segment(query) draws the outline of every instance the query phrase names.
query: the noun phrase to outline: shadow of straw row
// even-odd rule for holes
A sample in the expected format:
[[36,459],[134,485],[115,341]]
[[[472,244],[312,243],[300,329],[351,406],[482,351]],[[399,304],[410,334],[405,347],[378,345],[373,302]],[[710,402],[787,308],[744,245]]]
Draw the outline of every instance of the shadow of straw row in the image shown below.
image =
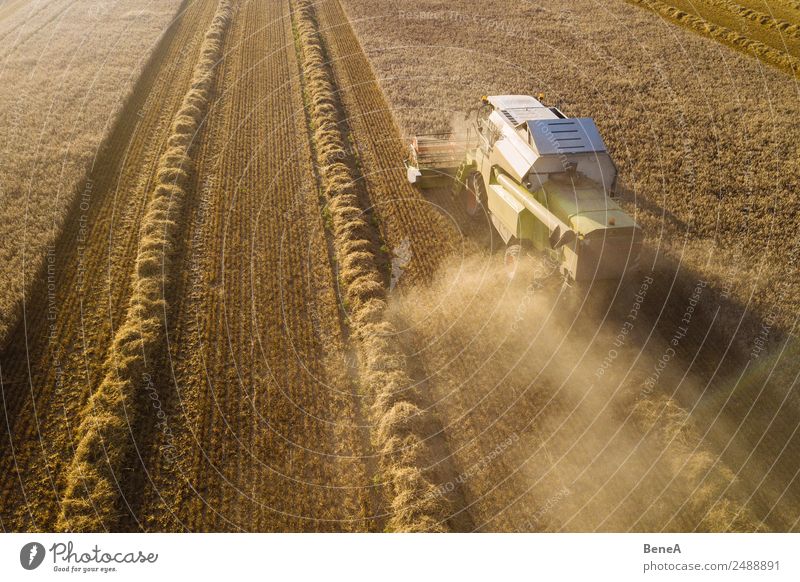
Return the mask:
[[417,406],[419,400],[405,371],[404,361],[391,340],[394,328],[384,317],[386,306],[384,286],[374,256],[366,222],[355,190],[353,170],[341,160],[347,159],[345,140],[339,125],[338,106],[332,75],[327,63],[312,2],[302,0],[296,3],[296,28],[301,49],[302,71],[310,116],[312,137],[331,216],[335,250],[340,265],[339,274],[346,303],[349,307],[349,321],[358,350],[363,384],[374,394],[372,438],[381,455],[381,470],[389,490],[389,516],[386,529],[392,531],[442,531],[448,512],[447,502],[438,495],[424,467],[431,465],[431,450],[424,440],[431,416]]
[[140,230],[138,252],[132,277],[132,294],[124,320],[117,330],[103,366],[104,377],[85,408],[77,432],[76,452],[67,470],[67,483],[61,512],[56,527],[59,531],[95,531],[113,528],[120,516],[120,487],[118,476],[131,450],[130,428],[135,422],[134,400],[137,389],[145,385],[148,358],[157,359],[164,342],[164,317],[167,306],[164,296],[171,269],[172,254],[177,244],[192,164],[192,145],[208,108],[215,66],[222,56],[223,38],[232,15],[232,1],[221,0],[203,40],[200,57],[194,68],[191,84],[173,121],[166,149],[160,158],[152,197],[147,205]]
[[766,62],[796,75],[800,75],[800,59],[760,42],[749,38],[728,28],[708,21],[701,17],[688,13],[666,3],[655,0],[628,0],[628,2],[645,7],[690,29],[748,54],[753,55]]

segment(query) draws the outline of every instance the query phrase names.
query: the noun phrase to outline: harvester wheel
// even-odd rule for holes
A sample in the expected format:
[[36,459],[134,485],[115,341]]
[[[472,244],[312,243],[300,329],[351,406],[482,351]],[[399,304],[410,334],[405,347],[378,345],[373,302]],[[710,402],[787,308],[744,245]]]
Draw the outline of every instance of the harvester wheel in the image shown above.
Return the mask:
[[487,197],[481,174],[478,172],[471,174],[467,181],[466,186],[463,190],[464,206],[466,213],[471,217],[478,217],[482,208],[485,208]]

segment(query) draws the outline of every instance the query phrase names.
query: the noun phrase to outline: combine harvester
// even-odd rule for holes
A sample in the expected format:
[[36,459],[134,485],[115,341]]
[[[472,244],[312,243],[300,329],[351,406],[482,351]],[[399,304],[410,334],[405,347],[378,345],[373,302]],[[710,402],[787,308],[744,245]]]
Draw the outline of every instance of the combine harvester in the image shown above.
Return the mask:
[[466,134],[418,135],[413,140],[407,165],[408,181],[424,189],[452,183],[453,195],[462,197],[466,213],[471,216],[487,215],[506,245],[506,263],[512,276],[516,270],[521,248],[531,248],[543,254],[562,276],[567,284],[619,279],[636,268],[643,238],[636,222],[612,200],[617,171],[594,122],[589,118],[568,118],[555,107],[547,107],[531,96],[504,95],[484,97],[473,128]]

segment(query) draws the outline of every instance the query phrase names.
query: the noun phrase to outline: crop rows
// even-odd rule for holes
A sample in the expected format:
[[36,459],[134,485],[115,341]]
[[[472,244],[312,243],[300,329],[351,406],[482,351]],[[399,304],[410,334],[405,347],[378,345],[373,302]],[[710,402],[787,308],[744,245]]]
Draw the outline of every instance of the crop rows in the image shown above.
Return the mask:
[[323,35],[327,42],[332,68],[341,91],[341,99],[351,133],[348,137],[348,148],[356,154],[369,197],[371,209],[390,254],[399,251],[405,244],[409,245],[411,258],[404,270],[400,285],[429,279],[445,259],[459,252],[462,242],[458,225],[436,204],[425,198],[407,182],[404,161],[407,154],[407,144],[401,140],[401,134],[372,68],[362,49],[347,17],[338,2],[325,1],[319,3],[317,10]]
[[373,529],[373,486],[367,466],[369,443],[358,420],[360,403],[353,384],[342,333],[310,154],[287,3],[242,2],[235,16],[225,50],[217,100],[211,110],[198,161],[197,180],[198,199],[185,238],[190,241],[177,288],[181,299],[170,333],[169,363],[160,381],[160,402],[166,421],[154,420],[150,438],[142,434],[145,495],[139,510],[147,529],[169,530],[328,531]]
[[[42,316],[29,322],[35,342],[28,356],[21,341],[10,344],[3,358],[4,401],[12,446],[4,459],[2,526],[7,529],[53,528],[77,530],[116,529],[179,530],[362,530],[383,527],[368,431],[340,313],[335,280],[312,164],[287,2],[267,6],[255,1],[221,7],[232,19],[227,35],[201,43],[216,3],[194,3],[164,41],[113,136],[114,149],[101,160],[58,247],[56,270],[58,315],[51,331],[45,289],[30,301]],[[214,75],[191,79],[193,63],[214,68]],[[16,387],[25,380],[38,388],[32,400]],[[30,379],[25,379],[27,360],[33,363]]]
[[165,340],[164,319],[169,308],[164,295],[173,275],[172,255],[179,241],[192,163],[191,155],[196,135],[208,109],[215,66],[221,56],[222,40],[231,17],[232,2],[221,0],[201,46],[199,59],[194,67],[191,85],[173,122],[166,149],[159,161],[154,191],[148,202],[141,226],[130,301],[125,317],[117,330],[103,366],[104,377],[90,399],[76,432],[77,440],[75,455],[67,471],[67,484],[60,517],[56,527],[62,531],[96,531],[102,528],[114,528],[119,504],[121,470],[131,451],[129,433],[137,424],[136,413],[132,404],[148,370],[148,359],[158,358]]
[[333,236],[339,265],[338,274],[347,308],[349,324],[358,347],[362,381],[373,397],[373,441],[381,454],[381,474],[388,485],[388,516],[386,528],[391,531],[442,531],[448,509],[444,498],[435,496],[435,488],[426,469],[431,460],[432,454],[425,440],[429,429],[429,413],[418,406],[419,400],[404,370],[404,362],[392,344],[393,328],[383,317],[386,305],[384,287],[377,267],[364,210],[356,193],[356,179],[340,116],[341,108],[319,30],[316,13],[312,1],[300,1],[295,11],[299,41],[302,53],[302,70],[317,161],[331,216]]
[[[372,0],[345,0],[360,32],[358,38],[339,0],[190,1],[156,48],[61,225],[57,207],[39,277],[26,298],[24,317],[0,352],[0,381],[6,426],[0,441],[0,526],[3,530],[286,531],[602,530],[737,531],[798,528],[800,483],[791,451],[799,441],[794,380],[797,345],[786,331],[797,302],[793,215],[798,172],[791,137],[800,122],[780,73],[676,28],[681,51],[659,36],[666,24],[630,5],[559,7],[501,0],[493,7],[457,2],[441,12],[423,0],[399,10]],[[489,224],[470,223],[445,190],[422,193],[404,179],[402,130],[443,130],[484,93],[535,93],[544,88],[571,114],[596,116],[619,165],[621,200],[647,231],[651,287],[634,324],[619,336],[640,281],[631,279],[575,305],[521,278],[508,282],[495,255],[483,248]],[[656,0],[629,0],[796,72],[797,59],[759,41]],[[760,12],[747,1],[710,0],[706,4],[776,35],[797,38],[796,26]],[[66,5],[55,4],[33,15],[32,28],[20,32],[23,44],[60,23]],[[673,334],[699,281],[705,290],[685,333]],[[13,310],[5,292],[0,297],[0,340]],[[766,285],[759,277],[780,258],[782,268]],[[520,34],[531,42],[531,55],[518,54]],[[643,32],[634,46],[624,30]],[[41,196],[29,211],[41,219]],[[750,98],[730,104],[731,93]]]
[[2,353],[3,395],[6,422],[2,462],[3,528],[8,529],[52,529],[60,510],[60,496],[66,486],[64,469],[73,457],[75,423],[93,389],[102,380],[102,364],[131,293],[131,272],[137,252],[138,230],[153,183],[159,158],[166,148],[172,121],[190,84],[192,68],[184,62],[193,63],[199,53],[200,42],[213,13],[209,4],[195,4],[185,12],[153,54],[85,184],[79,190],[63,231],[48,255],[46,278],[28,298],[29,313],[24,326],[18,326]]
[[[800,61],[798,57],[754,39],[746,35],[666,3],[658,0],[627,0],[633,4],[641,5],[702,35],[708,36],[720,42],[743,52],[754,55],[765,62],[789,72],[800,76]],[[798,33],[798,26],[787,23],[782,26],[766,15],[760,15],[747,8],[736,8],[735,13],[741,17],[757,21],[760,26],[770,27],[775,22],[774,28],[778,28],[783,33],[795,38]],[[723,2],[724,7],[730,9],[733,3]]]
[[734,14],[757,23],[767,28],[773,28],[784,33],[788,36],[794,38],[800,38],[800,25],[788,21],[752,8],[727,0],[707,0],[711,4],[723,8]]

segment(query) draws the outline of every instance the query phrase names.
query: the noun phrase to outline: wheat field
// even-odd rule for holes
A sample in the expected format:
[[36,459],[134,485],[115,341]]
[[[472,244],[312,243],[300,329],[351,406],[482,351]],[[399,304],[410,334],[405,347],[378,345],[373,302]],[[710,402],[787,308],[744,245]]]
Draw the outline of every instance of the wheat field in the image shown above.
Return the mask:
[[[787,449],[795,444],[797,401],[794,390],[796,344],[793,333],[798,303],[796,246],[798,166],[797,83],[781,72],[624,4],[575,3],[559,9],[543,5],[506,2],[478,8],[431,1],[405,4],[392,13],[368,0],[348,0],[342,3],[403,133],[444,131],[458,125],[479,94],[540,93],[570,115],[595,117],[613,153],[622,179],[622,203],[646,229],[649,240],[645,254],[655,281],[639,324],[646,329],[643,342],[614,360],[621,374],[606,404],[634,424],[638,400],[625,393],[642,391],[657,364],[646,360],[664,353],[650,333],[670,340],[698,281],[708,282],[702,304],[669,369],[678,376],[658,382],[663,405],[649,411],[668,426],[642,420],[648,431],[670,431],[667,410],[686,416],[694,436],[686,436],[698,461],[725,452],[700,474],[699,489],[710,480],[722,484],[735,475],[737,483],[719,486],[718,504],[746,501],[758,520],[768,515],[776,528],[797,527],[798,505],[788,498],[796,488],[796,469]],[[443,296],[444,290],[460,288],[446,270],[427,311],[413,317],[421,289],[408,288],[409,304],[400,296],[396,326],[409,329],[407,354],[424,353],[422,378],[433,378],[431,390],[445,400],[444,417],[457,410],[453,439],[477,450],[466,456],[473,462],[514,433],[509,427],[484,446],[462,426],[472,416],[476,426],[520,414],[517,400],[505,395],[486,411],[476,412],[470,399],[485,393],[492,378],[503,378],[499,393],[523,365],[515,357],[501,365],[492,346],[514,351],[486,330],[501,315],[511,317],[526,295],[495,311],[485,308],[484,289],[493,289],[491,277],[468,286],[480,309],[464,322],[475,332],[456,334],[467,339],[466,348],[455,347],[451,357],[441,356],[455,316],[439,317],[448,300],[469,304],[469,299]],[[606,310],[573,317],[595,341],[577,365],[580,379],[613,349],[613,341],[596,339],[618,335],[620,318],[640,285],[635,280],[618,289]],[[590,506],[577,505],[565,526],[557,521],[552,528],[609,527],[610,521],[585,517]],[[668,528],[709,528],[708,516],[696,515],[662,524]],[[598,437],[590,431],[580,438],[565,437],[566,443],[594,447]],[[613,481],[598,491],[581,492],[588,499],[617,494]],[[654,527],[633,514],[613,527]],[[555,482],[531,502],[533,507],[562,489]],[[673,444],[661,444],[661,462],[672,463]],[[570,355],[576,339],[558,332]],[[616,472],[630,478],[638,473],[635,466]],[[453,214],[446,194],[435,200]],[[525,443],[530,455],[551,454]],[[483,363],[488,369],[483,380],[473,370]],[[587,471],[581,477],[594,485],[594,472]],[[502,484],[519,496],[525,488]],[[531,48],[520,55],[520,38]],[[516,351],[534,348],[523,340]],[[773,493],[759,499],[773,481]],[[574,355],[553,356],[573,363]],[[762,465],[759,454],[776,462]],[[490,229],[481,227],[481,236],[490,237]],[[483,483],[475,494],[483,502]],[[754,480],[737,492],[740,482]],[[657,467],[643,469],[645,477]]]
[[[795,322],[798,309],[797,210],[800,181],[800,125],[793,2],[778,2],[769,17],[759,2],[574,2],[567,5],[499,0],[492,4],[422,0],[389,5],[373,0],[121,0],[116,2],[16,0],[0,4],[0,205],[6,242],[0,252],[0,376],[4,423],[0,438],[0,526],[3,531],[116,532],[799,531],[800,485],[792,452],[799,445]],[[513,280],[505,275],[502,243],[486,218],[471,220],[447,187],[423,191],[408,183],[404,163],[411,135],[458,128],[482,94],[540,94],[569,115],[594,117],[620,170],[619,202],[644,228],[646,242],[639,273],[581,296],[539,277],[547,262],[526,257]],[[769,48],[758,52],[695,29],[702,19]]]
[[0,288],[0,338],[5,338],[20,315],[23,295],[44,266],[47,249],[54,245],[69,209],[82,191],[92,189],[86,178],[106,137],[112,130],[122,105],[129,96],[159,38],[175,16],[179,6],[179,0],[160,2],[43,1],[29,0],[25,2],[7,2],[0,16],[0,81],[0,126],[2,133],[0,156],[0,206],[3,210]]

